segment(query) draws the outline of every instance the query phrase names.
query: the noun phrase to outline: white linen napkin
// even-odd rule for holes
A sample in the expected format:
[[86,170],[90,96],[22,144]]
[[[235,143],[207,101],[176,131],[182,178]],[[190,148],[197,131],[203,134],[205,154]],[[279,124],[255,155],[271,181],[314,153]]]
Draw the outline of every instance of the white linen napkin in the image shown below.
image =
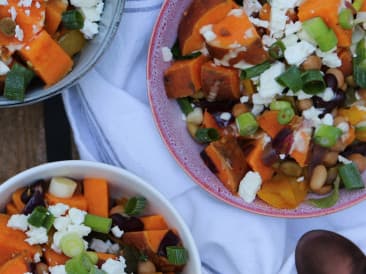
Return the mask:
[[146,87],[146,62],[148,45],[153,25],[161,5],[161,0],[127,0],[125,9],[118,32],[112,45],[93,70],[80,80],[79,84],[63,93],[64,102],[80,155],[82,159],[99,161],[126,168],[149,182],[167,197],[181,214],[191,230],[201,256],[203,273],[235,274],[240,273],[286,274],[295,273],[293,252],[297,241],[305,231],[313,229],[327,229],[341,233],[366,250],[366,220],[362,214],[366,209],[366,202],[352,208],[330,216],[310,219],[288,220],[255,215],[232,207],[214,198],[199,187],[183,172],[170,154],[162,141],[154,124],[148,102]]

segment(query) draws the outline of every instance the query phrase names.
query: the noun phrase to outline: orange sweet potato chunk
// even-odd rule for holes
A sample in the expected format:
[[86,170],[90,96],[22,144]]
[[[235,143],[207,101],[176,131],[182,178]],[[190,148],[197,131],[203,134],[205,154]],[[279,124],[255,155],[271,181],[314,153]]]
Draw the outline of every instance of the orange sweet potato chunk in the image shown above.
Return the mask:
[[22,255],[19,255],[11,259],[4,264],[0,267],[0,274],[20,274],[29,273],[30,269],[30,268],[27,261]]
[[71,70],[73,65],[73,61],[70,57],[51,37],[46,31],[42,31],[42,32],[25,46],[20,52],[21,55],[29,65],[31,65],[36,74],[45,82],[48,86],[54,84],[60,80]]
[[233,137],[225,136],[219,140],[211,143],[204,150],[205,154],[209,159],[211,163],[214,167],[214,173],[220,180],[227,189],[234,194],[236,194],[238,190],[239,184],[241,180],[244,176],[247,170],[246,160],[243,152],[237,142]]
[[263,153],[264,142],[263,139],[259,139],[257,140],[256,140],[254,148],[251,150],[246,158],[248,165],[255,171],[259,173],[263,181],[265,181],[271,179],[274,173],[274,171],[272,167],[264,164],[262,159]]
[[233,5],[231,0],[195,0],[184,13],[178,28],[178,38],[181,51],[183,55],[187,55],[195,51],[200,49],[204,46],[204,42],[203,38],[200,33],[201,28],[206,25],[215,23],[224,18],[231,9]]
[[202,55],[198,57],[190,60],[180,60],[176,61],[165,71],[164,76],[164,82],[166,93],[169,98],[179,98],[186,97],[192,95],[201,88],[201,66],[208,58]]
[[67,8],[67,3],[66,3],[62,0],[48,0],[48,2],[46,2],[46,7],[45,26],[45,30],[51,35],[53,35],[57,30],[62,20],[62,14]]
[[[1,230],[0,237],[0,265],[4,264],[7,261],[13,257],[19,254],[27,253],[32,259],[36,253],[42,254],[42,250],[39,245],[35,245],[31,246],[25,241],[26,237],[25,233],[19,230],[16,230],[9,227],[7,225],[10,216],[5,214],[0,214],[0,232]],[[11,241],[8,240],[11,239]]]
[[122,238],[122,242],[128,245],[131,245],[135,247],[141,251],[146,251],[156,253],[162,240],[169,230],[165,229],[163,230],[154,230],[146,231],[128,232],[124,233]]
[[212,97],[213,100],[218,101],[222,100],[239,99],[240,97],[240,83],[239,72],[237,69],[219,66],[216,66],[211,60],[202,65],[201,72],[201,80],[202,90],[207,97]]
[[226,66],[233,65],[242,61],[252,64],[258,64],[263,62],[268,59],[268,54],[264,49],[260,37],[257,32],[256,29],[249,19],[245,12],[241,9],[234,9],[226,17],[212,25],[212,31],[215,35],[215,39],[206,41],[207,47],[208,50],[213,57],[220,60]]

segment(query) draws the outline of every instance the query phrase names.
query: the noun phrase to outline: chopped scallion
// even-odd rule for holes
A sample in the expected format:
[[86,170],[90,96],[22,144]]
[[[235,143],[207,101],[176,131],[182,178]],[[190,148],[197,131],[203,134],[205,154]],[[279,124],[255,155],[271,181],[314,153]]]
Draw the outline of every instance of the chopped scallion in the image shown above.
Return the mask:
[[201,55],[201,52],[197,51],[198,52],[194,52],[188,55],[182,55],[180,50],[179,47],[178,39],[173,46],[172,45],[171,51],[173,55],[173,59],[176,60],[186,60],[193,59]]
[[68,260],[65,265],[65,269],[67,274],[87,274],[92,273],[94,272],[90,272],[94,266],[94,265],[90,259],[90,257],[85,253],[87,252],[82,252],[82,253]]
[[321,124],[316,130],[314,134],[314,142],[319,145],[325,147],[329,148],[335,145],[337,141],[341,136],[342,134],[342,130],[334,126],[327,125]]
[[190,101],[186,96],[185,98],[181,98],[177,99],[177,101],[181,110],[186,116],[193,111],[193,108]]
[[246,136],[254,134],[257,130],[258,128],[258,124],[255,118],[252,113],[248,112],[242,114],[237,117],[236,118],[236,124],[239,131],[239,134],[242,136]]
[[112,219],[98,216],[97,215],[87,214],[85,217],[84,221],[84,225],[89,226],[93,231],[102,233],[106,234],[109,233],[112,223]]
[[284,53],[286,48],[284,44],[281,40],[278,40],[269,47],[268,52],[271,58],[276,59],[280,59],[284,57]]
[[125,208],[124,210],[127,215],[131,216],[135,216],[141,214],[144,209],[145,209],[147,202],[146,198],[140,196],[137,196],[129,198],[125,206]]
[[61,238],[60,242],[60,246],[62,251],[66,256],[73,257],[80,255],[85,249],[84,241],[83,240],[78,233],[74,232],[71,232],[66,234]]
[[303,86],[303,82],[301,77],[301,73],[297,66],[294,65],[289,68],[282,74],[276,78],[276,81],[281,85],[287,87],[291,90],[295,92],[301,90]]
[[279,123],[279,124],[284,125],[290,123],[295,115],[295,113],[292,107],[289,108],[281,109],[278,114],[277,119]]
[[364,1],[365,0],[355,0],[352,5],[355,10],[358,11],[360,10],[363,5]]
[[45,207],[41,206],[37,206],[32,212],[30,216],[28,218],[28,223],[36,227],[45,227],[49,232],[49,230],[52,226],[55,219],[55,218]]
[[317,199],[309,199],[309,203],[316,207],[321,208],[328,208],[334,206],[339,199],[339,189],[340,181],[339,177],[337,177],[334,183],[334,188],[332,194],[323,198]]
[[220,135],[216,129],[212,128],[198,128],[195,134],[195,138],[198,142],[203,143],[207,143],[218,140],[220,136]]
[[360,173],[357,167],[354,163],[351,163],[340,166],[338,169],[338,172],[346,189],[357,189],[364,188],[364,184]]
[[4,90],[4,96],[9,99],[14,100],[23,100],[24,98],[26,89],[30,83],[34,76],[34,72],[29,69],[17,63],[15,63],[7,74],[6,76]]
[[174,265],[183,265],[187,263],[188,258],[188,254],[187,250],[183,247],[173,246],[168,246],[166,247],[168,262]]
[[240,76],[241,79],[249,79],[258,76],[271,67],[271,63],[267,61],[263,63],[262,63],[246,69],[242,70]]
[[287,101],[283,101],[279,100],[277,101],[273,101],[271,102],[269,108],[270,106],[270,110],[282,110],[287,108],[291,108],[291,103]]
[[84,24],[84,18],[80,11],[73,9],[74,10],[69,10],[62,13],[62,23],[65,28],[70,29],[74,29],[78,30],[83,28]]
[[356,50],[356,55],[353,59],[353,74],[355,82],[362,88],[366,88],[366,40],[365,38],[361,40],[357,43]]
[[339,22],[340,26],[344,29],[352,29],[354,21],[354,19],[353,14],[351,10],[347,8],[343,8],[339,14]]
[[303,91],[308,94],[316,94],[320,93],[324,91],[326,87],[326,84],[323,78],[323,77],[322,73],[318,70],[308,70],[303,73],[302,72],[301,78],[303,82]]

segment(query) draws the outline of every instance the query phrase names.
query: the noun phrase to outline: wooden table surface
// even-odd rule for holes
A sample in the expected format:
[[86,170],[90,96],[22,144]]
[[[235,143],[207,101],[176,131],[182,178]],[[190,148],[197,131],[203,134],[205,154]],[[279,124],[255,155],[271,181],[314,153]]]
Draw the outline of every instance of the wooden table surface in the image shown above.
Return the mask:
[[[0,183],[21,171],[48,161],[47,152],[45,122],[45,111],[48,115],[49,110],[45,110],[44,103],[38,103],[29,106],[0,109],[0,129],[1,134],[0,143]],[[78,157],[74,147],[71,158],[76,159]],[[70,136],[60,136],[60,138],[72,138]],[[56,127],[60,126],[60,122],[56,125]],[[49,117],[51,121],[53,117]]]

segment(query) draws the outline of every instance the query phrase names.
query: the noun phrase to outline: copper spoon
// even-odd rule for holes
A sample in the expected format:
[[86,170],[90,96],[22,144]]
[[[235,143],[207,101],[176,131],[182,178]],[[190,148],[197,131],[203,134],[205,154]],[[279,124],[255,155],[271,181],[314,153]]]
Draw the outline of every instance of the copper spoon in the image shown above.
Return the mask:
[[323,230],[314,230],[304,234],[300,239],[295,250],[295,263],[298,274],[366,274],[366,259],[364,253],[352,242],[346,238],[334,232]]

